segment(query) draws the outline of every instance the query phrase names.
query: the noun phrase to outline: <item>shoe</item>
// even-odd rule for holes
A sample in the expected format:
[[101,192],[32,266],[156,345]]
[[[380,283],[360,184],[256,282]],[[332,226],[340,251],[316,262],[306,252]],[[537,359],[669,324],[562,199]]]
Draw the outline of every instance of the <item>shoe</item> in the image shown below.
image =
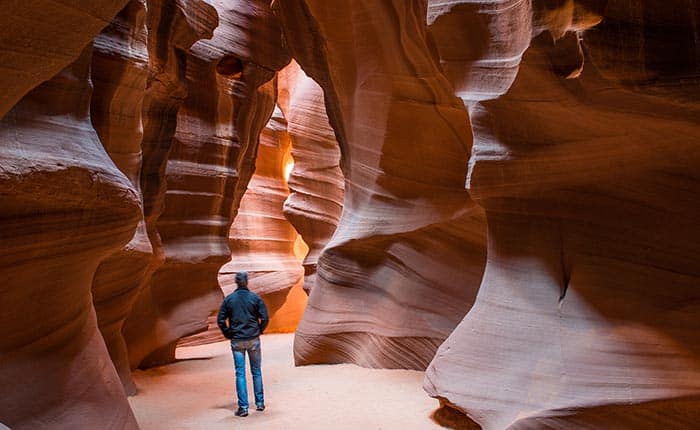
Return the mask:
[[240,417],[244,417],[248,416],[248,411],[247,409],[239,408],[238,409],[234,414],[236,416]]
[[265,405],[263,404],[259,405],[256,406],[256,411],[257,411],[261,412],[265,410]]

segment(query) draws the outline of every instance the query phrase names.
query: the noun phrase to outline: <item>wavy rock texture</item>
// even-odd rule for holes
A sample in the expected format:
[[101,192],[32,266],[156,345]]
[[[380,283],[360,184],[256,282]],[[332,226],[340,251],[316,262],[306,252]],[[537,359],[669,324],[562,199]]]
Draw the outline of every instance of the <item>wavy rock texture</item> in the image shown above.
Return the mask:
[[292,142],[291,154],[294,164],[289,177],[289,188],[291,193],[284,203],[284,215],[299,233],[310,250],[304,258],[304,290],[309,293],[316,281],[316,269],[319,256],[337,228],[342,212],[344,192],[344,178],[340,166],[340,149],[325,111],[323,89],[296,67],[284,70],[290,75],[287,92],[289,101],[286,113],[288,120],[287,128]]
[[158,302],[164,298],[152,294],[150,279],[153,273],[163,264],[165,257],[157,223],[163,211],[166,186],[165,177],[166,164],[173,142],[177,121],[177,114],[187,94],[185,82],[186,52],[197,40],[211,38],[218,21],[216,11],[206,3],[196,0],[167,1],[147,0],[148,54],[148,71],[147,86],[143,99],[143,121],[141,187],[144,205],[144,216],[148,237],[152,247],[152,256],[146,260],[147,267],[139,287],[139,294],[133,304],[122,330],[127,346],[130,368],[138,367],[145,357],[149,355],[157,344],[153,339],[153,327],[157,318]]
[[466,111],[437,66],[427,42],[425,1],[336,1],[331,11],[322,0],[277,1],[290,50],[303,69],[324,89],[328,114],[340,144],[346,181],[343,214],[335,234],[319,258],[316,282],[295,340],[295,359],[298,364],[348,361],[362,365],[380,367],[425,368],[438,347],[458,323],[473,302],[485,260],[485,227],[479,211],[466,194],[464,184],[471,139]]
[[[142,124],[142,103],[145,92],[148,72],[148,62],[146,20],[146,5],[144,0],[132,0],[95,39],[91,75],[94,88],[91,106],[92,122],[102,143],[113,162],[129,179],[133,187],[140,193]],[[124,321],[131,308],[143,279],[152,251],[144,220],[142,218],[132,239],[125,247],[102,262],[95,273],[92,291],[99,327],[117,371],[128,394],[135,394],[125,341],[121,333]]]
[[139,195],[130,182],[114,165],[104,150],[90,121],[90,48],[86,48],[77,60],[52,79],[29,92],[0,122],[0,193],[3,197],[0,212],[0,270],[4,276],[0,288],[0,384],[3,388],[0,415],[3,423],[16,430],[44,428],[138,429],[98,328],[91,293],[93,276],[101,260],[122,247],[132,238],[141,213]]
[[177,113],[175,132],[165,171],[167,186],[164,201],[165,208],[156,223],[165,260],[153,273],[150,284],[137,303],[131,325],[125,328],[128,333],[131,364],[145,366],[173,361],[176,342],[179,338],[207,329],[207,317],[221,302],[221,292],[217,280],[218,269],[229,259],[228,232],[244,190],[252,174],[259,133],[271,115],[274,105],[275,91],[273,83],[264,84],[274,78],[274,73],[289,62],[289,56],[281,45],[281,31],[266,2],[262,1],[213,1],[219,21],[211,40],[199,40],[179,60],[186,65],[184,85],[187,94]]
[[54,76],[76,60],[84,49],[92,40],[128,2],[128,0],[41,0],[29,2],[22,0],[7,0],[2,3],[2,16],[0,20],[0,52],[2,59],[0,66],[0,117],[4,116],[21,98],[38,85]]
[[237,217],[230,230],[229,241],[231,252],[231,261],[222,267],[219,273],[219,280],[225,296],[236,289],[235,272],[245,270],[249,275],[249,287],[261,296],[267,305],[270,316],[268,332],[281,331],[294,331],[301,317],[306,302],[304,294],[289,294],[293,288],[299,290],[303,281],[303,268],[300,260],[294,253],[298,233],[283,215],[282,209],[289,192],[285,176],[285,170],[290,159],[290,138],[287,132],[287,122],[279,109],[275,109],[271,119],[261,134],[254,174],[242,199]]
[[[508,28],[495,26],[472,27],[476,38],[497,51],[511,35],[543,27],[550,29],[534,38],[507,93],[494,100],[482,100],[503,90],[497,79],[464,82],[463,97],[481,101],[471,108],[475,138],[468,185],[471,195],[486,208],[489,227],[488,264],[475,306],[437,353],[426,373],[426,391],[465,413],[485,429],[656,428],[683,429],[694,427],[700,418],[700,296],[697,287],[700,274],[700,224],[698,206],[700,151],[696,141],[700,132],[698,30],[700,11],[696,3],[627,2],[610,0],[604,8],[588,9],[592,2],[568,2],[558,11],[536,7],[516,20],[490,16],[511,13],[513,8],[485,13],[476,7],[466,22],[511,22]],[[602,24],[581,34],[556,32],[557,12],[573,29],[587,27],[602,18]],[[464,63],[468,69],[479,56],[470,52]],[[447,16],[433,22],[463,22],[460,18]],[[513,60],[502,50],[501,66]],[[506,67],[503,76],[511,79],[513,71]]]

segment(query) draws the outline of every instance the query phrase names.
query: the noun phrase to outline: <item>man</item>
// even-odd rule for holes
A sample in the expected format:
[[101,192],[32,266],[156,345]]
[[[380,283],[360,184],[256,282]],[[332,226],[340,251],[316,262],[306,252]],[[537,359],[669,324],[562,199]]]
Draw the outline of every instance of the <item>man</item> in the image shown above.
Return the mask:
[[225,298],[218,313],[217,323],[224,336],[231,341],[236,377],[236,389],[238,400],[238,409],[234,415],[241,417],[248,416],[248,395],[245,374],[245,353],[248,353],[253,382],[256,410],[261,411],[265,410],[261,366],[261,352],[259,336],[263,333],[269,322],[266,306],[259,296],[248,289],[248,273],[244,272],[237,272],[235,278],[237,289]]

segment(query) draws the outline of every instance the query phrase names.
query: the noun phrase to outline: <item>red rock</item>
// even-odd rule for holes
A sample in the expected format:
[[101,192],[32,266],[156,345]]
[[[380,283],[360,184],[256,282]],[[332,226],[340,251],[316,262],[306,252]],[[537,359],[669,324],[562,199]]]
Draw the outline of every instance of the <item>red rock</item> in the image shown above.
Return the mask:
[[282,78],[279,90],[281,99],[288,93],[286,112],[288,119],[288,130],[292,143],[291,153],[294,163],[289,176],[289,187],[291,192],[284,204],[284,215],[299,233],[309,249],[304,261],[304,290],[309,293],[316,281],[316,268],[319,255],[334,233],[341,216],[344,192],[344,178],[340,166],[340,149],[326,114],[322,89],[294,63],[283,70],[288,76],[286,83]]
[[[700,161],[697,142],[699,110],[697,85],[687,83],[698,73],[697,55],[691,52],[697,8],[671,11],[659,2],[634,3],[611,1],[601,11],[602,24],[586,32],[562,34],[564,30],[579,30],[600,20],[581,1],[560,10],[537,10],[508,21],[516,27],[509,35],[536,25],[548,29],[530,42],[515,77],[504,96],[475,103],[471,109],[475,143],[470,163],[469,192],[486,210],[489,228],[488,262],[477,300],[470,312],[441,347],[426,373],[425,389],[487,429],[529,429],[614,428],[618,429],[693,428],[700,418],[700,388],[698,296],[700,225],[695,195],[700,191],[697,172]],[[505,88],[490,81],[469,80],[460,95],[473,101],[497,97]],[[497,44],[504,29],[484,26],[479,39]],[[557,13],[570,16],[565,27],[553,25]],[[485,19],[472,12],[469,22]],[[471,58],[461,66],[469,70]]]
[[177,123],[177,114],[187,94],[187,90],[184,81],[185,66],[181,60],[185,51],[199,39],[211,37],[218,22],[216,11],[205,3],[198,0],[170,2],[148,0],[147,27],[159,31],[149,31],[148,36],[149,73],[143,103],[143,134],[142,143],[143,159],[141,171],[141,189],[143,197],[146,228],[153,252],[152,257],[148,259],[146,272],[143,276],[137,297],[124,324],[122,332],[126,342],[130,367],[134,368],[141,364],[142,359],[153,351],[155,343],[152,339],[153,324],[157,317],[159,297],[153,295],[150,286],[151,274],[163,264],[165,257],[160,235],[157,228],[157,222],[162,213],[166,188],[165,173],[167,158],[170,152]]
[[85,428],[138,429],[98,328],[91,293],[93,274],[102,260],[125,245],[132,237],[140,216],[140,198],[130,181],[116,168],[103,148],[90,121],[90,88],[89,77],[91,50],[88,46],[76,61],[50,80],[32,90],[0,120],[0,193],[3,197],[0,212],[3,227],[0,234],[0,268],[3,278],[0,288],[0,386],[4,387],[0,409],[1,422],[16,430],[44,428]]
[[38,85],[50,79],[72,63],[80,56],[82,51],[126,4],[129,0],[68,0],[34,1],[30,3],[22,0],[3,0],[0,22],[0,53],[2,57],[2,73],[0,73],[0,117],[4,116],[21,98]]
[[265,1],[214,2],[219,21],[211,39],[197,41],[179,61],[185,63],[184,86],[187,94],[177,112],[175,133],[165,169],[166,190],[163,211],[155,224],[166,260],[153,273],[150,283],[143,291],[125,328],[132,366],[139,365],[146,366],[172,361],[176,343],[178,339],[207,329],[207,318],[221,301],[221,291],[216,279],[219,269],[230,257],[228,246],[228,232],[253,169],[259,133],[272,113],[275,97],[274,86],[270,82],[275,72],[289,62],[289,55],[281,45],[280,30]]
[[[93,52],[91,77],[94,89],[91,105],[91,118],[101,142],[114,163],[129,179],[133,187],[140,193],[142,124],[142,102],[145,94],[148,64],[146,21],[146,5],[144,0],[132,0],[96,38]],[[134,394],[136,389],[132,382],[126,344],[121,333],[124,320],[130,311],[144,277],[152,252],[146,229],[145,221],[142,217],[131,240],[124,248],[110,256],[99,265],[93,281],[92,294],[99,327],[117,371],[128,394]]]
[[335,130],[342,154],[341,165],[345,174],[345,201],[339,227],[318,260],[318,275],[295,340],[295,357],[297,364],[348,361],[367,366],[386,367],[425,368],[437,348],[466,313],[474,299],[484,264],[484,224],[464,188],[471,133],[466,111],[437,66],[427,40],[424,2],[338,1],[331,10],[322,0],[276,2],[291,52],[304,70],[324,89],[328,117]]

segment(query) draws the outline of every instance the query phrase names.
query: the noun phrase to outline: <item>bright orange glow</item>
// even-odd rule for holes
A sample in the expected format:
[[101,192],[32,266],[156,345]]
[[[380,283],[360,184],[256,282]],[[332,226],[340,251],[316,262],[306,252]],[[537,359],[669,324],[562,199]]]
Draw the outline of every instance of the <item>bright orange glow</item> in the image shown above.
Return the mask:
[[291,154],[287,154],[285,161],[284,172],[285,181],[287,181],[288,182],[292,171],[294,167],[294,160]]
[[299,261],[303,261],[308,253],[309,249],[308,245],[304,242],[301,236],[297,234],[294,244],[293,251],[295,256]]

